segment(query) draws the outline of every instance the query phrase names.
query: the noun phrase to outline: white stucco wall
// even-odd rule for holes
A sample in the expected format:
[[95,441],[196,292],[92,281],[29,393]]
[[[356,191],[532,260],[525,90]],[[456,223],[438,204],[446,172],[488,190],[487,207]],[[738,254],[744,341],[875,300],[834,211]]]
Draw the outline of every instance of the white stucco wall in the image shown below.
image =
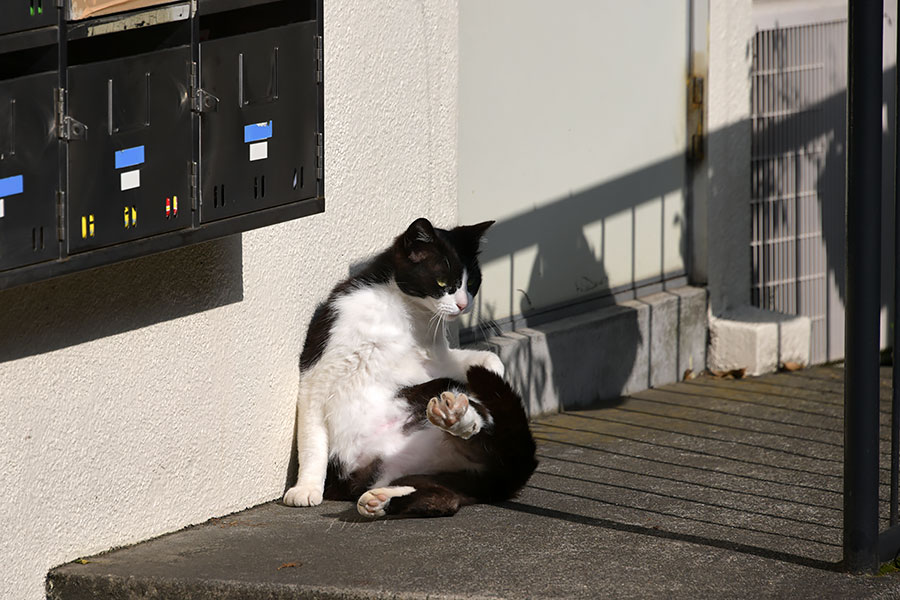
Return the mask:
[[415,217],[426,215],[442,226],[456,223],[457,0],[397,0],[387,3],[358,0],[330,0],[325,3],[326,213],[195,248],[0,293],[0,347],[9,359],[0,364],[0,558],[0,598],[42,599],[46,570],[70,559],[138,541],[281,496],[291,448],[298,357],[306,325],[315,305],[355,261],[384,246]]

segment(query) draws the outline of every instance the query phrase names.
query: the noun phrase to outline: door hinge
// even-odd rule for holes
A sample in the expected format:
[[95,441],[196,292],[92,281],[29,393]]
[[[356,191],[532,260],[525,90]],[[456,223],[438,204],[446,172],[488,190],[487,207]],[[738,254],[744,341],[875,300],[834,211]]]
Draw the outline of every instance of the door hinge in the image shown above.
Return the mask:
[[323,82],[324,62],[324,49],[322,36],[316,35],[316,54],[315,58],[316,64],[316,80],[317,84]]
[[197,211],[199,198],[198,188],[198,163],[195,161],[191,161],[190,166],[190,187],[191,207],[193,211]]
[[216,112],[218,107],[219,100],[216,96],[201,88],[199,84],[199,76],[196,62],[191,62],[191,108],[193,112],[201,113]]
[[317,180],[322,180],[324,176],[324,138],[323,134],[317,132],[316,137],[316,176]]
[[63,88],[58,88],[56,102],[56,115],[58,134],[58,138],[68,141],[82,140],[87,138],[87,126],[66,114],[67,108],[67,91]]
[[705,82],[703,76],[692,76],[689,80],[688,98],[689,102],[688,111],[688,146],[687,153],[689,162],[701,162],[704,157],[704,141],[705,129],[704,114]]
[[65,203],[65,192],[58,190],[56,194],[57,198],[57,236],[59,241],[61,242],[65,241],[65,215],[64,211]]

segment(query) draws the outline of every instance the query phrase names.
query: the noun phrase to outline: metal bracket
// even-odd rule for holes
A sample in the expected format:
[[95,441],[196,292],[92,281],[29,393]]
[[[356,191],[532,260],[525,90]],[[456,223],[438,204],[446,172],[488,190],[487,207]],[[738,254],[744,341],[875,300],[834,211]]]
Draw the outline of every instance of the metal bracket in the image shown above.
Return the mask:
[[217,97],[203,89],[197,89],[194,94],[192,101],[192,109],[194,112],[203,113],[216,112],[218,107],[219,100]]
[[687,150],[688,160],[693,163],[697,163],[703,160],[705,153],[704,149],[705,125],[704,110],[705,86],[704,76],[691,76],[688,82],[688,97],[689,101],[688,112],[688,124],[689,146]]
[[214,95],[199,87],[199,76],[196,62],[191,62],[190,74],[191,80],[191,108],[193,112],[201,113],[216,112],[218,107],[219,99]]
[[57,134],[60,139],[67,141],[83,140],[87,138],[88,127],[70,116],[66,115],[66,90],[63,88],[57,88],[56,112],[58,132]]

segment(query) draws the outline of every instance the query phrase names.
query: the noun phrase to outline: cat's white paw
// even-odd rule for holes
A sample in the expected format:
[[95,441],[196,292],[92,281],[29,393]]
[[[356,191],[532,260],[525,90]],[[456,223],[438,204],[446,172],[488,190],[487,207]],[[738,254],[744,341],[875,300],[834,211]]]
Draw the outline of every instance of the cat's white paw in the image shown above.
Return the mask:
[[455,436],[467,439],[479,432],[483,421],[475,409],[470,406],[467,396],[462,393],[457,394],[446,390],[438,397],[431,398],[426,409],[427,418],[433,424],[443,430]]
[[288,489],[283,498],[283,503],[288,506],[315,506],[321,504],[323,497],[323,490],[319,487],[299,484],[289,489]]
[[489,370],[494,372],[502,378],[505,373],[505,366],[497,355],[492,352],[484,351],[480,365]]
[[357,509],[360,515],[370,518],[378,518],[384,516],[391,499],[395,497],[408,495],[416,491],[416,488],[409,486],[388,486],[390,487],[378,488],[369,490],[360,497],[357,503]]

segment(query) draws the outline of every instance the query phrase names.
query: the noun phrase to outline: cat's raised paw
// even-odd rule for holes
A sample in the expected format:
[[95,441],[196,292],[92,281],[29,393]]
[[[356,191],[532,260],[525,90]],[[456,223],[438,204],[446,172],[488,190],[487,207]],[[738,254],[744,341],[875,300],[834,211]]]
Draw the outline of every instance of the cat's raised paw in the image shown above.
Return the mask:
[[378,488],[367,491],[360,497],[357,503],[357,511],[363,516],[370,518],[378,518],[384,516],[391,499],[391,498],[408,495],[416,491],[415,487],[407,486],[389,486],[391,487]]
[[477,412],[472,408],[466,395],[462,393],[457,394],[446,390],[438,397],[431,398],[426,409],[427,418],[433,424],[443,430],[455,436],[467,439],[478,432],[481,427],[481,419]]
[[283,503],[288,506],[315,506],[321,504],[323,497],[323,490],[317,487],[300,485],[288,489],[283,498]]

